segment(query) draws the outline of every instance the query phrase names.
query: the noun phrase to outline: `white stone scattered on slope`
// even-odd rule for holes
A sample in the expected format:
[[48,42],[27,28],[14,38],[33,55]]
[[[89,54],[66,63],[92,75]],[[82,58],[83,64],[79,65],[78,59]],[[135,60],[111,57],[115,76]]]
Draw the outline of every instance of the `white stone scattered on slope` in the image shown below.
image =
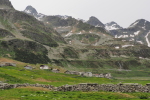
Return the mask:
[[145,37],[146,39],[146,41],[148,45],[148,47],[150,47],[150,43],[148,39],[148,35],[150,34],[150,30]]

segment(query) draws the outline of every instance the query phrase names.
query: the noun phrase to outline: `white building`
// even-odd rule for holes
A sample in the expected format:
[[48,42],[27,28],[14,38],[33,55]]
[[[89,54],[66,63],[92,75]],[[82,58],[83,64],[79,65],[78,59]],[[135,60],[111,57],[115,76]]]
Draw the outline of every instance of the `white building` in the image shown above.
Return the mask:
[[40,65],[40,69],[48,69],[50,68],[46,65]]

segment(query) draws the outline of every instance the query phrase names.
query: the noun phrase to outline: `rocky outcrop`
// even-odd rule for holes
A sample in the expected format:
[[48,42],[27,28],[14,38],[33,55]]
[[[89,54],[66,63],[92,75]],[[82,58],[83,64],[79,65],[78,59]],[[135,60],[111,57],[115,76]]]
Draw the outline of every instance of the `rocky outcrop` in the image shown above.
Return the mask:
[[0,9],[14,9],[10,1],[8,0],[0,0]]
[[12,33],[4,29],[1,29],[0,27],[0,38],[4,38],[5,37],[10,38],[15,37]]

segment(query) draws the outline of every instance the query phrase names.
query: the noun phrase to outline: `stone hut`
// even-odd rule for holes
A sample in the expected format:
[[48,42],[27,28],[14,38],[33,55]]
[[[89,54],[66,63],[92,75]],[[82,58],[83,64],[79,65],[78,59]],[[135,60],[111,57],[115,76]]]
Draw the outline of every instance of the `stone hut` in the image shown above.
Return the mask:
[[27,65],[23,67],[26,69],[32,70],[33,68],[31,66]]
[[1,62],[0,65],[0,67],[7,66],[14,66],[15,68],[16,64],[16,63],[3,62]]
[[92,74],[92,72],[85,72],[81,74],[83,75],[82,76],[90,77],[94,76]]
[[107,73],[106,75],[105,73],[105,78],[111,78],[111,76],[112,78],[111,73]]
[[64,73],[69,74],[79,75],[79,72],[75,71],[67,71],[69,70],[65,71]]
[[58,69],[52,69],[52,72],[56,73],[60,73],[60,70]]

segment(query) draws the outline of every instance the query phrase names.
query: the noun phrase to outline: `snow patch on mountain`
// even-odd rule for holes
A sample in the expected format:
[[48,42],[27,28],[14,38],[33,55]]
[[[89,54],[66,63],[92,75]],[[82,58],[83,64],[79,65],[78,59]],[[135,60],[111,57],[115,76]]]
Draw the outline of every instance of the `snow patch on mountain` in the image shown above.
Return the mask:
[[150,35],[150,30],[145,37],[146,39],[146,41],[148,45],[149,48],[150,46],[150,42],[148,38],[149,33]]
[[122,45],[122,48],[130,47],[131,46],[135,46],[133,45]]
[[141,41],[137,41],[138,43],[143,44],[143,42]]
[[129,27],[133,27],[139,23],[139,21],[136,21],[136,22],[130,25]]
[[65,35],[65,37],[71,36],[73,33],[67,33],[69,34]]
[[130,36],[128,35],[118,35],[120,36],[116,35],[115,34],[115,38],[128,38]]
[[136,35],[137,35],[141,32],[139,31],[133,33]]
[[24,10],[25,13],[31,14],[31,11],[29,10]]
[[105,26],[105,29],[110,30],[112,30],[121,29],[119,28],[114,25],[110,26]]
[[145,21],[144,26],[142,27],[145,31],[146,29],[146,22],[148,21]]
[[105,29],[108,30],[113,30],[122,29],[122,27],[120,27],[117,23],[112,21],[113,22],[107,23],[105,25]]

